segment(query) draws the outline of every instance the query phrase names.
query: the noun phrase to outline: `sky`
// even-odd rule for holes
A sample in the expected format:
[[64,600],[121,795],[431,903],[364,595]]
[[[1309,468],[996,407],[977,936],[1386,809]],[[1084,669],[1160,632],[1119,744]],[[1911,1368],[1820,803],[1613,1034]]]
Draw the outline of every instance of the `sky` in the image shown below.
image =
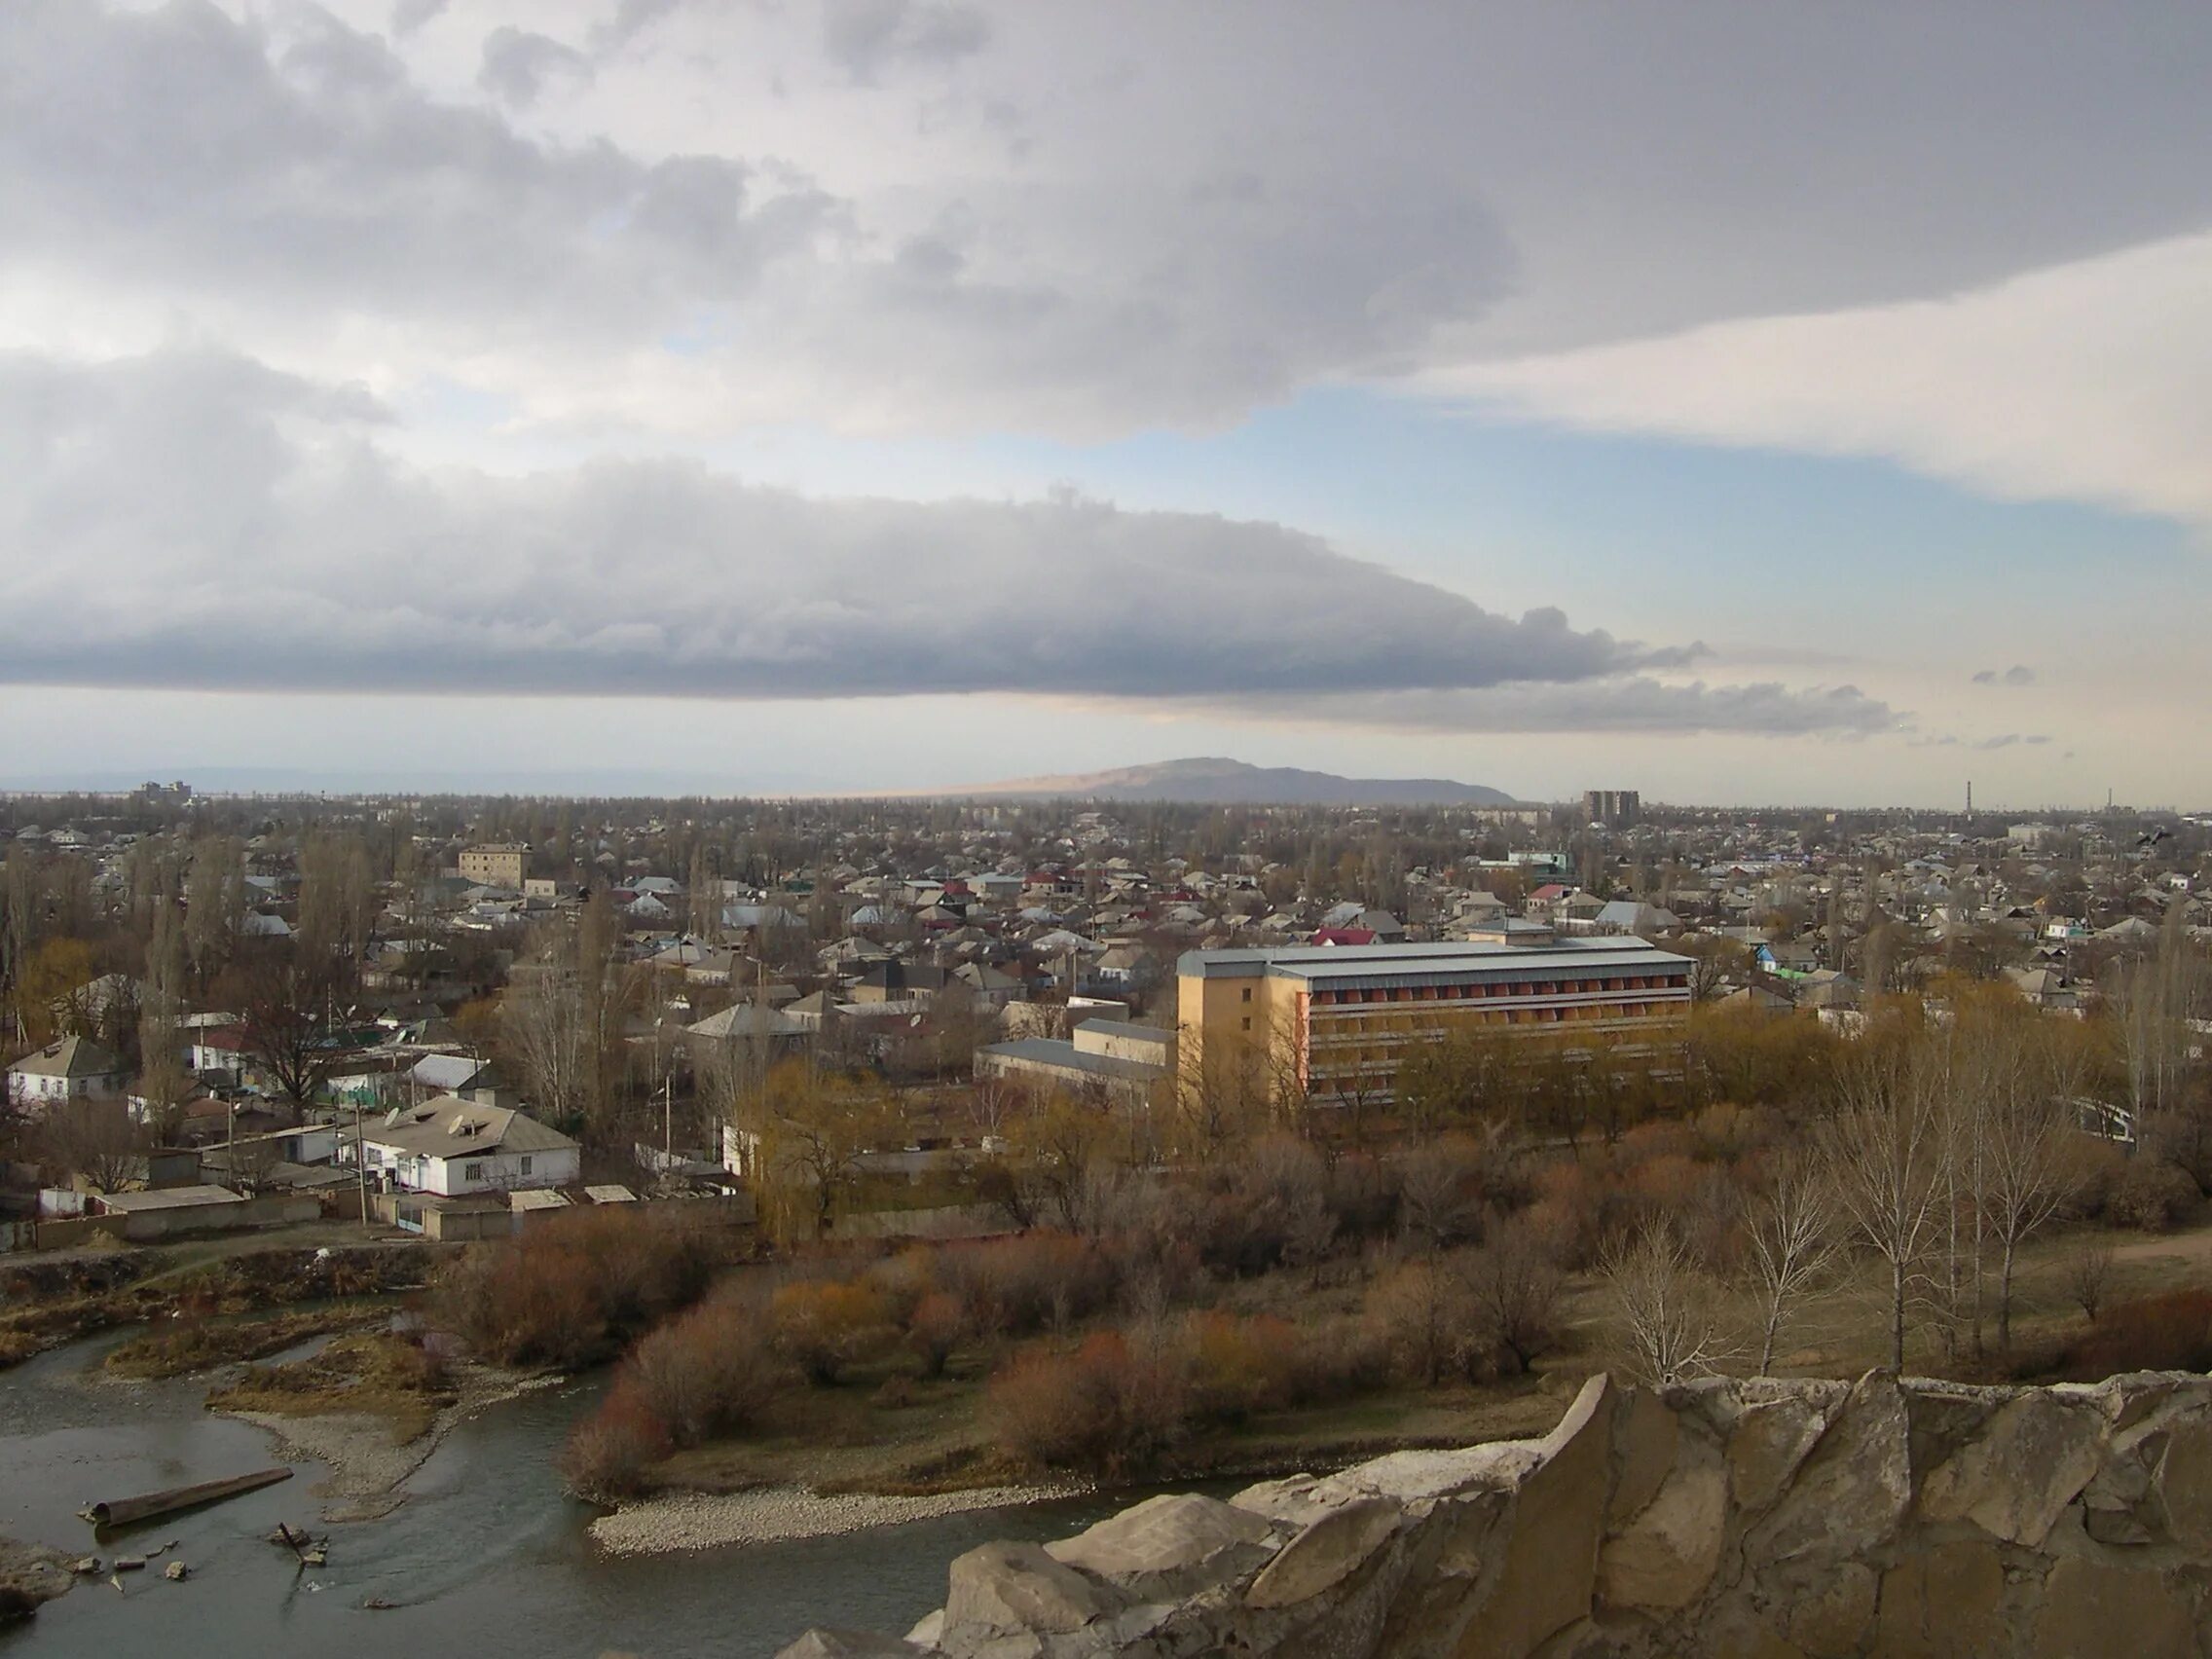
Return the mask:
[[1415,0],[7,0],[0,23],[0,788],[97,787],[156,776],[265,786],[786,793],[919,790],[1208,754],[1367,776],[1451,776],[1540,800],[1615,787],[1684,804],[1984,805],[2212,804],[2212,679],[2202,672],[2212,496],[2212,10],[2191,4],[1454,4]]

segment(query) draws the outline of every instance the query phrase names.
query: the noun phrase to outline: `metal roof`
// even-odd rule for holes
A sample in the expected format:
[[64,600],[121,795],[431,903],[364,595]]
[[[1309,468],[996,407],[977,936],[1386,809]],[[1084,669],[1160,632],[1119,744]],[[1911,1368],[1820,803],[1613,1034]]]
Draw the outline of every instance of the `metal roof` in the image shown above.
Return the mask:
[[1378,980],[1411,983],[1518,977],[1532,974],[1687,969],[1690,959],[1630,938],[1594,937],[1529,947],[1483,940],[1452,940],[1414,944],[1203,950],[1185,953],[1178,961],[1179,976],[1207,977],[1279,977],[1339,983]]

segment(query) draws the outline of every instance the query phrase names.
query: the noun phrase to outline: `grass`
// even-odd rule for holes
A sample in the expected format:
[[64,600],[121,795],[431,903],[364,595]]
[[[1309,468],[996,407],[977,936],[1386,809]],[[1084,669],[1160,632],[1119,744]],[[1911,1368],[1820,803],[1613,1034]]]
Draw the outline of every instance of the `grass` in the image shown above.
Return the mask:
[[448,1385],[442,1364],[410,1341],[380,1332],[340,1336],[311,1357],[278,1367],[250,1366],[238,1382],[207,1396],[208,1409],[294,1416],[315,1416],[342,1413],[379,1417],[390,1423],[394,1443],[404,1443],[427,1431],[438,1411],[458,1397]]
[[313,1337],[387,1322],[388,1310],[348,1306],[241,1321],[216,1321],[186,1317],[177,1319],[119,1346],[105,1357],[105,1370],[131,1380],[170,1378],[221,1365],[264,1358]]

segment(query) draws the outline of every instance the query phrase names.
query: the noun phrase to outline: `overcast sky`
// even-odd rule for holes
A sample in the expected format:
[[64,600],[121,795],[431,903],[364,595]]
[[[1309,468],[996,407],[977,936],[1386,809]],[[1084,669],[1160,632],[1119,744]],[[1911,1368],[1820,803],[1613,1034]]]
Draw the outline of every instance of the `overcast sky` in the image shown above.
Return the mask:
[[2212,613],[2212,11],[2196,5],[1512,5],[1257,0],[8,0],[0,6],[0,787],[217,771],[324,783],[874,792],[1213,754],[1365,775],[1452,775],[1539,799],[1607,786],[1691,802],[1976,802],[2212,804],[2203,619]]

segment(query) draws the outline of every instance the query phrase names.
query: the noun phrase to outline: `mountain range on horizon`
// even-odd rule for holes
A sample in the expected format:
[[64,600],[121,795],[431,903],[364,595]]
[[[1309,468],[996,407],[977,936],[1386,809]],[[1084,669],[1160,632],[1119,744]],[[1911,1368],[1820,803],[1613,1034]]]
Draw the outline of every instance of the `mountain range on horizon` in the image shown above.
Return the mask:
[[1117,801],[1168,801],[1209,804],[1380,806],[1508,805],[1517,798],[1495,788],[1445,779],[1361,779],[1294,767],[1264,767],[1228,757],[1202,756],[1087,773],[1052,775],[1012,780],[936,792],[950,796],[1086,797]]

